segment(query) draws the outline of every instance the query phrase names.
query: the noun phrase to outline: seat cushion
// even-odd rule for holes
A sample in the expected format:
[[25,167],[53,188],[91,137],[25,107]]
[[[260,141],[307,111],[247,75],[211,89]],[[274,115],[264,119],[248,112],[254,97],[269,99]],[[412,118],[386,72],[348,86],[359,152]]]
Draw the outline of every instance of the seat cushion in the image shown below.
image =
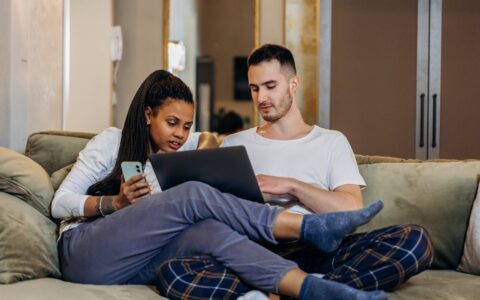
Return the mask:
[[[57,233],[57,227],[52,221],[18,198],[12,195],[6,193],[0,192],[0,283],[11,283],[24,280],[53,276],[60,277],[57,247],[56,243]],[[4,296],[0,291],[0,299]]]
[[389,300],[421,300],[425,299],[450,300],[470,300],[479,299],[480,283],[480,276],[466,274],[450,270],[429,270],[415,276],[401,286],[390,295]]
[[53,188],[51,184],[49,176],[39,164],[26,156],[5,148],[0,147],[0,192],[4,192],[15,196],[21,199],[36,209],[45,216],[49,216],[50,206],[53,196]]
[[378,199],[384,200],[386,206],[371,222],[360,228],[361,232],[396,224],[417,224],[426,228],[431,236],[435,250],[434,268],[445,269],[455,269],[459,263],[463,248],[468,221],[477,186],[477,177],[480,172],[480,161],[463,162],[386,163],[360,165],[359,168],[368,186],[362,191],[366,205]]
[[137,285],[112,285],[108,286],[102,285],[91,285],[71,283],[51,278],[31,280],[8,285],[0,285],[0,298],[12,300],[35,299],[39,300],[43,299],[48,300],[86,300],[108,300],[112,299],[119,300],[129,300],[133,299],[152,300],[161,300],[166,298],[160,296],[153,287]]

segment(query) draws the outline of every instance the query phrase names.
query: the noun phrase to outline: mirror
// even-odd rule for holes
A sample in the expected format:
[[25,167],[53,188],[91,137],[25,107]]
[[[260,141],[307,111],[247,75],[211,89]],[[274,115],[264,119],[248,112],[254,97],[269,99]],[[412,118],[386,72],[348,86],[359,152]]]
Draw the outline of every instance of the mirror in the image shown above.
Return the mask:
[[[255,18],[256,0],[200,0],[176,0],[169,2],[168,40],[169,44],[168,51],[169,69],[188,84],[194,93],[197,104],[196,126],[197,130],[208,130],[224,133],[228,133],[236,129],[234,125],[239,125],[243,122],[243,128],[252,127],[253,111],[247,79],[246,58],[255,45]],[[184,50],[185,56],[179,59]]]

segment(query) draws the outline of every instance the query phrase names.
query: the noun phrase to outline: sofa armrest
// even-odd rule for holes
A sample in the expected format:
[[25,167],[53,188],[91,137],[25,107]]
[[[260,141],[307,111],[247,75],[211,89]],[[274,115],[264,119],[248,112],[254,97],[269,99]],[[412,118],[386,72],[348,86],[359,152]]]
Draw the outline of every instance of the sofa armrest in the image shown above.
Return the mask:
[[43,167],[50,176],[54,172],[66,166],[75,162],[79,152],[83,149],[90,139],[96,135],[92,133],[73,132],[65,131],[46,131],[42,132],[34,133],[28,137],[25,154]]

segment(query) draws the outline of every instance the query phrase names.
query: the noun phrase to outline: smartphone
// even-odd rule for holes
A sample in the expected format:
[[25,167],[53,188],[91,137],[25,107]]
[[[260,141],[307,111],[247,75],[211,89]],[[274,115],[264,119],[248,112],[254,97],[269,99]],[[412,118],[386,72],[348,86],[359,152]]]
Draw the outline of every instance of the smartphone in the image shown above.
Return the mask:
[[[141,163],[137,161],[124,161],[121,163],[121,167],[122,171],[125,181],[127,181],[131,178],[139,174],[143,174],[143,168]],[[139,182],[145,182],[145,178],[144,178]]]

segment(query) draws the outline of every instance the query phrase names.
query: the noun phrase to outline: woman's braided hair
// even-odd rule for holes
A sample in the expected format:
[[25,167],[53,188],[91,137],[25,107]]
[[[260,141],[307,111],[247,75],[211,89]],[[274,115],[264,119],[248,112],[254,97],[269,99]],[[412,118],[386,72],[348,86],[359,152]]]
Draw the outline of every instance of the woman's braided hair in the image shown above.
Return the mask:
[[[155,115],[160,107],[168,100],[176,100],[183,101],[187,103],[194,103],[192,94],[188,86],[179,78],[164,70],[157,70],[150,74],[143,82],[137,91],[132,101],[124,123],[120,145],[117,158],[113,169],[110,174],[100,181],[90,186],[86,193],[90,195],[115,195],[119,192],[121,180],[121,163],[124,161],[138,161],[145,163],[149,155],[150,143],[149,125],[147,125],[147,119],[145,114],[145,110],[150,107]],[[112,149],[105,149],[105,151],[115,151]]]

